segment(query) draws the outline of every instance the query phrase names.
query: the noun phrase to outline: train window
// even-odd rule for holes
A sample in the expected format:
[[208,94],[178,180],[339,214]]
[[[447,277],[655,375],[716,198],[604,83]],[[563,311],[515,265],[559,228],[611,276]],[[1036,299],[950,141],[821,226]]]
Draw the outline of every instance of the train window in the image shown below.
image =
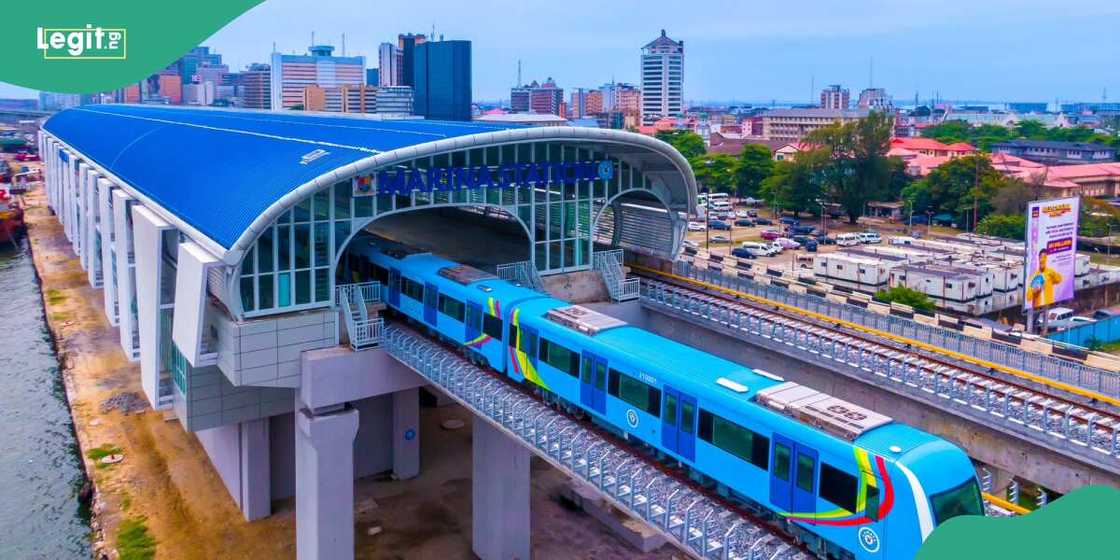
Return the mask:
[[796,483],[798,488],[807,492],[813,493],[813,485],[815,472],[815,459],[803,453],[798,453],[798,461]]
[[930,496],[930,501],[933,511],[936,524],[939,525],[954,517],[962,515],[984,515],[984,509],[980,491],[975,479],[973,477],[956,487]]
[[502,340],[503,323],[501,319],[488,314],[483,314],[482,331],[483,333],[490,336],[495,339]]
[[699,434],[700,438],[766,471],[769,459],[769,438],[765,437],[724,418],[702,409],[700,409]]
[[776,442],[774,452],[774,456],[773,475],[778,478],[784,481],[789,481],[791,449],[787,446]]
[[633,406],[656,417],[660,416],[660,403],[661,391],[656,388],[613,369],[609,369],[609,376],[608,393]]
[[460,322],[464,322],[465,312],[465,308],[463,303],[456,299],[440,294],[438,301],[438,305],[439,311],[447,316]]
[[677,426],[677,398],[672,395],[665,395],[665,413],[661,415],[667,425],[673,426]]
[[527,356],[532,357],[537,356],[537,351],[538,339],[536,334],[522,331],[521,329],[516,329],[514,332],[517,339],[516,344],[517,349],[522,352],[527,354]]
[[878,487],[868,485],[866,486],[865,511],[866,516],[873,521],[879,521],[880,496]]
[[388,270],[385,268],[376,264],[372,264],[372,268],[374,279],[384,285],[388,283],[388,276],[389,278]]
[[424,291],[423,285],[402,276],[401,279],[401,293],[406,296],[418,302],[422,302]]
[[578,365],[578,355],[558,344],[541,338],[541,357],[546,363],[555,368],[572,376],[576,376],[579,370]]
[[820,497],[850,512],[855,512],[858,492],[858,482],[857,478],[822,461],[820,479]]
[[470,330],[481,333],[482,313],[481,309],[476,306],[469,306],[466,311],[466,324]]
[[680,428],[681,432],[690,434],[694,433],[695,427],[695,417],[696,413],[695,406],[691,403],[682,401],[681,406],[681,421]]

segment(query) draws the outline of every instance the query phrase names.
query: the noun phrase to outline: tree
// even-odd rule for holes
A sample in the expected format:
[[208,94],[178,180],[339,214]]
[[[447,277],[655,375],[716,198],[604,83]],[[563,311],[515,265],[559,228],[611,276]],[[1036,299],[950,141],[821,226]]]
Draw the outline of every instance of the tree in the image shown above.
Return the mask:
[[670,144],[675,148],[687,159],[691,161],[695,157],[703,155],[706,150],[704,142],[702,137],[695,133],[687,130],[664,130],[656,133],[656,138]]
[[689,160],[698,183],[711,192],[721,192],[732,194],[735,190],[739,168],[739,162],[735,157],[725,154],[705,154]]
[[1026,225],[1026,220],[1024,212],[1017,214],[1005,214],[1007,215],[995,214],[989,215],[979,222],[976,229],[978,233],[1004,238],[1020,240],[1024,240]]
[[751,196],[758,196],[763,181],[772,174],[775,163],[768,147],[760,144],[746,144],[739,156],[738,173],[738,195],[742,197]]
[[806,210],[813,212],[820,209],[819,201],[823,192],[823,168],[827,165],[829,153],[819,149],[802,152],[794,159],[780,161],[776,163],[770,176],[763,180],[759,192],[769,204],[782,210],[789,210],[797,214]]
[[958,223],[972,223],[974,209],[977,221],[992,211],[992,200],[997,192],[1009,181],[993,168],[987,155],[977,154],[953,159],[933,170],[925,180],[928,186],[929,209],[935,212],[949,212],[959,217]]
[[1034,194],[1030,185],[1019,178],[1008,178],[1005,183],[995,194],[992,199],[993,212],[997,214],[1014,215],[1022,215],[1025,211],[1029,202],[1038,198]]
[[874,294],[874,300],[886,303],[896,302],[902,304],[908,305],[916,310],[927,312],[935,312],[935,304],[927,295],[923,293],[905,286],[896,286],[891,288],[880,290]]
[[848,123],[838,123],[814,131],[807,136],[805,142],[817,146],[829,155],[829,161],[823,170],[826,191],[834,201],[840,203],[848,217],[850,223],[855,224],[866,203],[890,195],[892,164],[886,155],[893,131],[893,117],[886,112],[872,111],[866,118]]

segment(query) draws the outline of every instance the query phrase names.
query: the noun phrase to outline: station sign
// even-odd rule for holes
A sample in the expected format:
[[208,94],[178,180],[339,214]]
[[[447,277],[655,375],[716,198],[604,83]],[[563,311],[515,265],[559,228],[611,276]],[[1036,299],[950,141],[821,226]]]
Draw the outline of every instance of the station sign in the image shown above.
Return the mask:
[[408,195],[412,192],[444,192],[485,188],[512,188],[528,185],[563,184],[571,185],[579,181],[609,181],[615,177],[615,163],[609,160],[599,161],[511,163],[494,166],[453,166],[449,167],[385,169],[372,174],[355,177],[352,181],[353,196],[392,195]]

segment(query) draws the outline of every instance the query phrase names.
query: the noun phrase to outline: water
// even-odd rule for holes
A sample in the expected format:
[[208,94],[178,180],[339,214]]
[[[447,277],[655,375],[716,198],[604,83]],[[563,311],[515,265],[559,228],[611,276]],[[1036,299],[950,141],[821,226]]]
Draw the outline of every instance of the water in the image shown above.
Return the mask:
[[83,477],[56,356],[52,348],[42,310],[39,288],[35,278],[30,255],[4,244],[0,249],[0,373],[0,535],[0,559],[62,559],[90,557],[89,526],[80,509],[78,495]]

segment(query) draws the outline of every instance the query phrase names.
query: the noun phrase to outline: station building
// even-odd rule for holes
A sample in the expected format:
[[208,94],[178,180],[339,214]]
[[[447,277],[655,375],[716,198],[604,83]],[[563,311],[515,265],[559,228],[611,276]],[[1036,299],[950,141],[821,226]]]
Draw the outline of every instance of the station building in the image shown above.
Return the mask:
[[270,516],[272,500],[296,496],[298,553],[301,558],[331,557],[352,548],[352,496],[336,480],[391,470],[404,479],[419,473],[418,388],[424,380],[382,352],[356,352],[340,345],[339,294],[367,279],[347,256],[351,244],[383,217],[442,209],[483,210],[525,231],[527,258],[506,268],[522,281],[595,269],[595,253],[612,248],[670,258],[681,248],[686,215],[695,208],[696,184],[686,159],[667,143],[617,130],[375,118],[305,113],[105,105],[72,108],[56,114],[43,125],[39,140],[46,167],[47,197],[93,286],[103,289],[107,320],[119,327],[122,351],[140,365],[142,389],[154,409],[172,409],[185,430],[195,433],[246,519]]

